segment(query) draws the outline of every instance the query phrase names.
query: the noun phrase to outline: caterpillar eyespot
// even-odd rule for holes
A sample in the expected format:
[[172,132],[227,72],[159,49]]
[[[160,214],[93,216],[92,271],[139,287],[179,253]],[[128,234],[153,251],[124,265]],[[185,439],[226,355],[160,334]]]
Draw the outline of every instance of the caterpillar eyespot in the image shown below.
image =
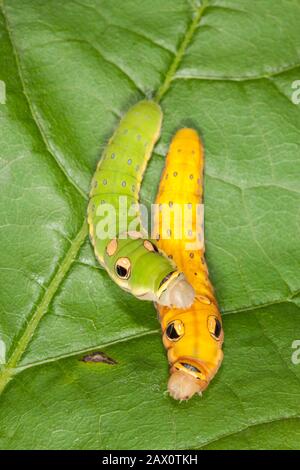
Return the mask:
[[[156,305],[163,333],[163,342],[166,348],[170,365],[170,376],[168,386],[169,393],[174,399],[181,400],[189,399],[195,394],[200,394],[205,390],[220,366],[223,358],[222,345],[224,337],[221,318],[215,297],[213,288],[208,278],[208,272],[204,254],[204,243],[201,248],[190,250],[186,248],[186,244],[192,234],[182,226],[182,232],[186,238],[179,240],[175,238],[175,231],[171,225],[170,238],[163,238],[163,229],[164,207],[169,204],[172,193],[172,204],[182,203],[186,205],[192,220],[196,220],[197,214],[201,214],[198,204],[202,202],[203,191],[202,178],[204,161],[202,144],[195,130],[191,129],[181,129],[174,136],[171,143],[156,200],[161,207],[154,233],[158,234],[157,241],[158,248],[172,256],[179,269],[183,271],[196,292],[196,297],[194,302],[191,306],[180,312],[180,326],[178,322],[178,309]],[[196,239],[204,240],[204,228],[201,223],[195,233]],[[166,178],[169,174],[177,178]],[[190,191],[185,191],[187,184]]]
[[222,326],[220,321],[217,317],[213,316],[209,316],[208,319],[208,328],[210,332],[211,336],[217,340],[219,340],[222,330]]
[[184,327],[183,323],[179,320],[175,320],[168,324],[165,333],[167,337],[170,341],[176,341],[182,337],[184,333]]
[[119,258],[116,263],[115,267],[117,275],[122,279],[128,279],[130,276],[131,264],[129,259],[124,257],[125,258]]
[[[136,236],[131,234],[141,233],[142,227],[138,201],[141,180],[155,143],[159,137],[162,120],[162,113],[159,105],[152,101],[144,100],[134,105],[123,117],[103,152],[102,156],[92,180],[88,210],[88,219],[90,238],[94,248],[96,257],[114,281],[123,289],[144,300],[151,300],[163,305],[176,305],[180,307],[189,305],[194,295],[194,291],[185,279],[184,275],[177,271],[177,280],[161,289],[162,282],[170,272],[174,270],[174,264],[165,256],[160,253],[154,243],[146,239],[144,235]],[[182,296],[178,299],[176,292],[179,283],[185,286]],[[119,209],[124,197],[127,205],[119,219]],[[125,233],[122,224],[122,217],[127,214],[127,224]],[[112,225],[107,232],[107,221],[116,214]],[[137,217],[129,211],[135,204]],[[137,222],[133,230],[131,224]]]

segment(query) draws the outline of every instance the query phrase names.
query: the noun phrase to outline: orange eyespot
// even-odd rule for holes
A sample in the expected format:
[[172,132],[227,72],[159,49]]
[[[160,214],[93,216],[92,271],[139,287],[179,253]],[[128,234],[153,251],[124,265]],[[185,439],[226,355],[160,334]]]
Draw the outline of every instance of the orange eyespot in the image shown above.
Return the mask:
[[208,329],[211,335],[214,339],[219,340],[222,330],[222,326],[220,320],[216,317],[212,315],[208,317],[207,323]]
[[116,262],[115,266],[115,270],[117,274],[121,279],[125,279],[125,280],[129,278],[131,273],[131,263],[129,259],[125,257],[121,258],[119,258]]
[[184,334],[184,324],[179,320],[175,320],[168,324],[168,325],[165,331],[165,333],[167,337],[170,341],[178,341]]

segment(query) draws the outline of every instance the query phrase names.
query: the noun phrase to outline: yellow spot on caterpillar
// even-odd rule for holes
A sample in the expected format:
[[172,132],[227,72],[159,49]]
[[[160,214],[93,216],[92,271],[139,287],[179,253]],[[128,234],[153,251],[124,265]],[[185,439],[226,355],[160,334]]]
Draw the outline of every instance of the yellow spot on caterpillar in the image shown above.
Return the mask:
[[211,300],[205,296],[199,295],[197,295],[198,300],[202,303],[209,305],[211,304]]

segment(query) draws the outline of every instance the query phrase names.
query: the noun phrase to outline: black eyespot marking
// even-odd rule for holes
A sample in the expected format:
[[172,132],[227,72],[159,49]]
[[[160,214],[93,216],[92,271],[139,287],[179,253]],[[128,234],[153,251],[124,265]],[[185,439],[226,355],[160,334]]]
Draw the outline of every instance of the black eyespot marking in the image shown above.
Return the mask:
[[116,262],[115,266],[115,270],[119,278],[124,279],[126,279],[125,280],[129,278],[131,273],[131,264],[129,259],[125,257],[123,258],[119,258]]
[[172,275],[175,271],[170,272],[168,275],[167,275],[164,277],[159,286],[159,288],[169,280]]
[[212,315],[208,317],[208,329],[212,337],[217,340],[219,339],[222,331],[222,325],[219,319],[216,317]]
[[119,265],[117,265],[116,268],[117,273],[121,278],[125,278],[127,274],[127,269]]
[[170,341],[176,341],[182,337],[184,333],[184,327],[183,323],[179,320],[175,320],[168,325],[165,332],[167,337]]
[[174,323],[172,323],[167,327],[166,332],[166,334],[170,340],[175,340],[179,338],[180,336],[176,331],[175,326],[174,328]]
[[221,323],[218,319],[216,319],[216,323],[215,328],[214,335],[216,338],[220,338],[219,337],[221,333],[222,328]]

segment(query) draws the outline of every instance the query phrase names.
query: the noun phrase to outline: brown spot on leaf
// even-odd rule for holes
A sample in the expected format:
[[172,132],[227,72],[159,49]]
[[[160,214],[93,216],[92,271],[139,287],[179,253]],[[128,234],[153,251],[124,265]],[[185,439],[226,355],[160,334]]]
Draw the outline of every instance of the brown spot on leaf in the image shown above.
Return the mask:
[[105,354],[106,353],[101,352],[97,351],[99,352],[94,352],[87,355],[82,358],[81,361],[85,362],[102,363],[113,365],[117,364],[117,361],[116,361]]

